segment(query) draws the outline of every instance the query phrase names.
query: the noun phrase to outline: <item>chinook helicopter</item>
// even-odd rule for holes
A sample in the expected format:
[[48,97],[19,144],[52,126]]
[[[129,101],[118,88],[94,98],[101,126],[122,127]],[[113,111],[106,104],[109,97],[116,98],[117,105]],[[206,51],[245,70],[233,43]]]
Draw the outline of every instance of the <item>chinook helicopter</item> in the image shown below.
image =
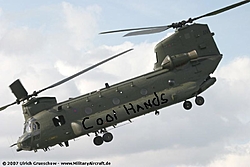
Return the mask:
[[73,75],[47,87],[29,94],[21,83],[19,79],[11,84],[10,88],[17,100],[0,108],[0,111],[5,109],[13,105],[22,103],[23,114],[25,121],[23,134],[13,146],[17,146],[17,151],[32,151],[37,152],[38,148],[47,151],[51,147],[57,145],[69,147],[69,140],[85,135],[95,134],[93,142],[96,146],[100,146],[105,142],[111,142],[113,138],[112,133],[108,132],[107,127],[117,127],[117,124],[154,111],[157,116],[160,109],[183,101],[183,108],[189,111],[192,107],[192,103],[188,99],[195,97],[195,103],[200,106],[204,104],[204,99],[200,94],[206,90],[216,82],[216,78],[210,76],[216,69],[222,58],[222,54],[219,51],[213,38],[214,34],[209,29],[208,25],[204,24],[197,24],[193,22],[199,19],[219,14],[250,2],[250,0],[245,0],[234,4],[194,18],[164,26],[151,27],[127,29],[103,32],[101,34],[131,31],[124,36],[130,36],[157,33],[173,28],[176,29],[175,33],[160,42],[155,46],[156,60],[153,71],[143,75],[112,85],[105,83],[105,87],[90,93],[58,103],[55,97],[37,97],[40,93],[58,86],[98,66],[124,54],[132,50],[131,48],[123,52],[98,63]]

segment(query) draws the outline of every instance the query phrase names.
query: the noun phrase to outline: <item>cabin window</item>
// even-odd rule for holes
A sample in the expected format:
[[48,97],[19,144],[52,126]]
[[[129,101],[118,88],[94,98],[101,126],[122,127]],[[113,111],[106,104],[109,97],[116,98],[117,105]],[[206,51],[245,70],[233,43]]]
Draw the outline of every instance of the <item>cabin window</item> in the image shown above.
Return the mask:
[[114,97],[112,101],[114,105],[116,105],[120,104],[120,99],[116,98],[115,98]]
[[86,108],[85,109],[85,113],[87,114],[91,114],[92,112],[92,108],[88,107]]
[[40,129],[40,124],[37,122],[34,123],[37,125],[37,129]]
[[40,129],[40,124],[38,122],[34,122],[32,126],[32,131],[34,131]]
[[57,116],[52,119],[55,126],[58,127],[56,126],[61,126],[65,124],[65,119],[63,115],[59,115],[61,116]]
[[148,93],[147,89],[141,89],[140,92],[140,94],[145,96],[145,95],[149,94]]

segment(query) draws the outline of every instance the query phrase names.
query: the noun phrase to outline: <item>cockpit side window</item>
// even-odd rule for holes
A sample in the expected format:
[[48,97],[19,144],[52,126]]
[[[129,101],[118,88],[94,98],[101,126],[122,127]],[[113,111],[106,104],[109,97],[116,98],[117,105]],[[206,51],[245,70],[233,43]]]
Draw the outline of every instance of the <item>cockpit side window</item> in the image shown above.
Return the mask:
[[38,122],[34,122],[32,126],[32,131],[34,131],[40,129],[40,124]]
[[52,119],[53,122],[56,127],[59,126],[61,126],[65,124],[65,119],[63,115],[59,115],[61,116],[57,116]]
[[37,122],[35,122],[35,123],[37,127],[37,129],[40,129],[40,124]]

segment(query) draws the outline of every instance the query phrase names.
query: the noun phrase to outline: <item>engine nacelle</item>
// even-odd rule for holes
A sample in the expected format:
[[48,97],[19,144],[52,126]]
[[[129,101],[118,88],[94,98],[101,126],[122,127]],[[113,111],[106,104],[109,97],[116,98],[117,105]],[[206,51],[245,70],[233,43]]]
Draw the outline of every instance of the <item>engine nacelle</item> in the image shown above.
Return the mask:
[[166,56],[164,60],[162,61],[161,65],[162,67],[167,69],[172,70],[177,67],[181,66],[189,62],[189,61],[198,57],[198,55],[196,51],[197,50],[193,50],[193,51],[187,53],[179,54],[171,56]]

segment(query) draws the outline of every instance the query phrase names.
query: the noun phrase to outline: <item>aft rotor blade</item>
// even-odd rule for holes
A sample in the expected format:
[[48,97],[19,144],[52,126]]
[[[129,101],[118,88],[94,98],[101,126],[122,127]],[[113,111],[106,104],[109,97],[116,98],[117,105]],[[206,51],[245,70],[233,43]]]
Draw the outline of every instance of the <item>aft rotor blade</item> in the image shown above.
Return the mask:
[[0,108],[0,111],[4,110],[10,106],[11,106],[17,103],[16,101],[12,103],[4,106]]
[[245,4],[250,2],[250,0],[245,0],[234,4],[220,9],[206,14],[192,19],[192,21],[194,21],[202,18],[216,15],[232,9]]
[[135,31],[125,34],[124,37],[130,36],[143,35],[150,34],[159,33],[164,31],[170,28],[169,26],[163,26],[161,27],[153,28],[139,31]]
[[92,69],[97,67],[98,66],[107,62],[113,59],[126,53],[134,49],[129,49],[123,52],[113,56],[100,62],[77,73],[58,82],[41,90],[37,91],[39,92],[34,92],[33,94],[34,96],[46,90],[53,88],[62,84],[82,74]]
[[163,28],[161,29],[168,29],[168,26],[156,26],[152,27],[146,27],[138,28],[124,29],[109,31],[102,32],[99,34],[103,34],[116,33],[121,32],[134,31],[138,31],[143,30],[147,31],[148,30],[159,29]]

